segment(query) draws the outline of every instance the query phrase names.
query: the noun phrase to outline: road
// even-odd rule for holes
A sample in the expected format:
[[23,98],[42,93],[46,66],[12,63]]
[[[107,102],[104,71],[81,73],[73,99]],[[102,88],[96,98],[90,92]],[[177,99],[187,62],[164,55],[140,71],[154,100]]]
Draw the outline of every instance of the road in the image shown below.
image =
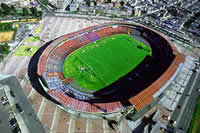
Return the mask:
[[[2,85],[6,85],[4,88],[6,94],[8,98],[10,103],[10,107],[11,107],[15,115],[15,117],[22,132],[25,133],[36,133],[34,132],[41,133],[45,133],[45,132],[42,126],[33,109],[32,106],[28,100],[24,92],[23,88],[21,88],[20,84],[17,80],[16,77],[9,77],[9,81],[8,79],[5,79],[1,81]],[[17,103],[22,107],[23,111],[21,112],[19,112],[15,106]],[[10,90],[14,91],[15,97],[12,97],[10,94]]]
[[[10,109],[9,105],[8,103],[4,105],[1,103],[1,99],[0,102],[0,115],[1,113],[0,118],[0,131],[4,133],[12,133],[11,127],[9,121],[9,113],[8,113]],[[3,88],[0,88],[0,100],[4,95],[5,97],[5,92]]]
[[[199,83],[200,77],[200,71],[196,72],[194,72],[191,77],[186,87],[186,88],[182,94],[182,96],[178,103],[176,108],[171,117],[171,120],[176,121],[176,124],[174,126],[175,128],[173,129],[174,131],[175,132],[179,130],[182,130],[183,132],[187,132],[187,130],[189,127],[190,122],[192,118],[192,115],[196,105],[198,98],[200,94],[199,90],[200,86],[200,81]],[[173,125],[169,124],[170,127],[173,127],[171,126]]]

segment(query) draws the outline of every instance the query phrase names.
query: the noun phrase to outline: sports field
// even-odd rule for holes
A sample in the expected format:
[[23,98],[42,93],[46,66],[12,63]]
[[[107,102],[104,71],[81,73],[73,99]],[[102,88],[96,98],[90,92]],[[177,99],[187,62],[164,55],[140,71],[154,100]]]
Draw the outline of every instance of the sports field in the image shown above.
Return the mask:
[[37,34],[41,33],[42,29],[42,25],[40,24],[33,33],[36,34]]
[[145,57],[152,54],[151,48],[138,41],[134,39],[130,36],[126,34],[118,34],[101,39],[87,45],[77,50],[70,54],[64,62],[63,69],[63,73],[66,79],[72,77],[78,85],[82,88],[96,91],[101,89],[111,84],[123,76],[124,76],[142,62]]
[[14,56],[31,56],[35,54],[35,52],[40,48],[38,46],[24,45],[22,45],[22,47],[21,45],[13,55]]
[[28,37],[25,41],[27,43],[40,41],[40,36],[30,36],[32,37]]
[[188,132],[189,133],[200,133],[200,97],[199,99],[194,112],[193,114],[193,118],[192,118]]

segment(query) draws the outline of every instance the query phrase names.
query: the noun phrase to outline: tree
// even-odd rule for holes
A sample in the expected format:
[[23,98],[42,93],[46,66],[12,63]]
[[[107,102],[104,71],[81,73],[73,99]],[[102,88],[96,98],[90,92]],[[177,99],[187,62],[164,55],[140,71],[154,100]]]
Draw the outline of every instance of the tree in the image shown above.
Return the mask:
[[1,7],[3,10],[5,15],[6,13],[7,15],[10,13],[10,9],[9,6],[4,3],[1,3]]
[[22,9],[23,13],[23,16],[28,16],[29,14],[28,9],[24,8]]
[[17,12],[14,6],[12,4],[10,8],[13,14],[17,14]]
[[111,3],[111,0],[107,0],[106,3]]
[[131,16],[135,16],[135,10],[132,10]]
[[4,12],[0,9],[0,16],[5,16]]
[[38,11],[38,16],[41,17],[42,17],[43,13],[42,11]]
[[120,4],[122,6],[125,4],[124,1],[121,1]]
[[86,0],[86,5],[90,6],[90,0]]
[[35,7],[31,7],[30,9],[32,16],[37,16],[38,15],[37,8]]
[[10,52],[9,48],[10,50],[10,45],[9,47],[8,43],[3,44],[5,45],[0,45],[0,53],[4,54],[8,54]]
[[70,11],[70,5],[68,5],[65,9],[66,11]]

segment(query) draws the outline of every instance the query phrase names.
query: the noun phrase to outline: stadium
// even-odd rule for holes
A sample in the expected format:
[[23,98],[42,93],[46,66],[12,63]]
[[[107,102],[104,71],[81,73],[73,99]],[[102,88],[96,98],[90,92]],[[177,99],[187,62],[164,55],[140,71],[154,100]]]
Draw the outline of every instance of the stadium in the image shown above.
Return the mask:
[[159,97],[162,93],[174,79],[180,70],[184,61],[184,56],[178,52],[172,42],[159,32],[139,24],[121,23],[115,23],[110,23],[89,27],[57,38],[47,43],[37,51],[30,61],[28,69],[28,75],[32,85],[39,93],[48,99],[61,106],[65,109],[92,114],[107,114],[119,112],[126,106],[133,106],[138,112],[154,100]]

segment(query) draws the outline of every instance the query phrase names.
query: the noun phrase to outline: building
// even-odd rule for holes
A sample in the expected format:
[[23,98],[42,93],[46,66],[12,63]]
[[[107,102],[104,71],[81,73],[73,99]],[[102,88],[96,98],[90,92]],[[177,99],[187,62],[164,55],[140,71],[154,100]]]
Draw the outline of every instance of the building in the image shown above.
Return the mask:
[[72,3],[70,6],[70,11],[77,11],[79,6],[79,4],[77,3]]
[[113,4],[115,8],[119,8],[121,6],[119,2],[115,2],[117,3],[113,3]]
[[97,0],[97,2],[104,2],[104,0]]

